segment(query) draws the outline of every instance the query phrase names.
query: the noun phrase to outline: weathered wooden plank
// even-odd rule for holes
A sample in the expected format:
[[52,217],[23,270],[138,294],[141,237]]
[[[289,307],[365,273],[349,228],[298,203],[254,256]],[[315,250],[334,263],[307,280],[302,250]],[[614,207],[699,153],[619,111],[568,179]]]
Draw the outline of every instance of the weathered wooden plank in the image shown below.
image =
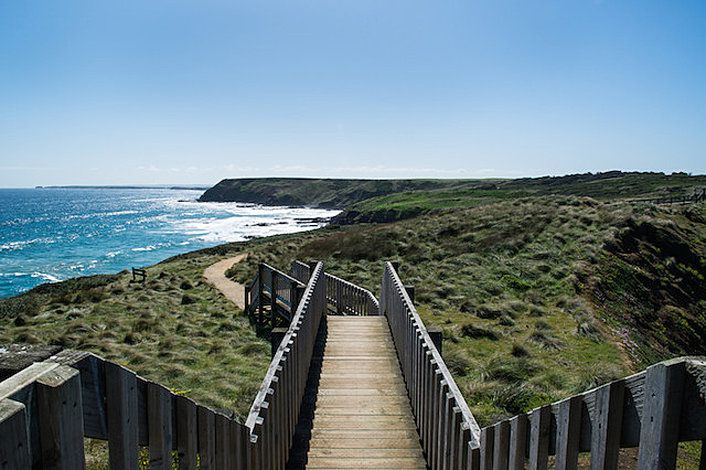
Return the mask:
[[25,405],[19,402],[5,398],[0,401],[0,440],[0,468],[15,469],[26,469],[31,468],[31,461],[28,423],[26,409]]
[[203,406],[197,405],[198,444],[200,470],[216,470],[215,425],[215,413],[211,410]]
[[149,441],[150,468],[172,470],[172,396],[170,390],[163,386],[155,383],[147,383],[147,390],[148,423]]
[[119,365],[107,362],[105,366],[106,396],[109,452],[109,463],[111,469],[138,469],[138,426],[136,377],[134,373]]
[[645,389],[645,399],[642,416],[642,424],[638,465],[639,470],[675,468],[676,463],[676,455],[679,431],[679,417],[681,413],[685,366],[683,361],[668,361],[649,367],[646,372]]
[[494,425],[493,463],[493,470],[507,470],[509,462],[510,426],[509,421],[502,421]]
[[510,434],[509,455],[508,468],[511,470],[520,470],[524,469],[528,442],[528,419],[527,414],[523,413],[514,417],[509,421],[510,425]]
[[215,452],[216,456],[215,460],[217,469],[230,470],[231,466],[230,454],[229,450],[230,446],[230,419],[221,413],[215,413]]
[[37,380],[37,398],[42,467],[46,469],[63,469],[70,470],[85,468],[83,413],[81,394],[80,371],[63,365],[42,374]]
[[198,442],[198,431],[197,408],[196,404],[189,398],[182,396],[175,396],[174,401],[176,421],[177,452],[179,463],[179,470],[196,470],[197,466]]
[[546,470],[548,462],[548,453],[550,436],[549,436],[551,424],[551,406],[543,406],[532,411],[530,418],[530,427],[529,470]]
[[481,466],[480,461],[481,463],[481,451],[479,446],[474,446],[469,441],[468,445],[467,466],[468,470],[480,470]]
[[487,427],[481,429],[480,444],[480,466],[481,470],[493,470],[494,438],[494,434],[495,430],[493,426]]
[[614,381],[597,389],[595,393],[595,405],[592,418],[591,460],[591,468],[595,470],[600,469],[612,469],[617,468],[620,443],[620,438],[624,399],[624,381]]
[[50,359],[75,368],[81,372],[81,382],[83,410],[84,432],[86,437],[108,440],[107,413],[105,399],[106,395],[105,384],[105,362],[102,358],[90,353],[64,350]]
[[555,465],[555,470],[564,470],[573,469],[577,467],[581,422],[582,398],[579,396],[575,396],[558,403],[559,412],[557,418],[556,458]]
[[32,384],[43,374],[59,367],[59,363],[41,362],[37,362],[19,372],[13,375],[4,381],[0,382],[0,400],[11,397],[24,388]]

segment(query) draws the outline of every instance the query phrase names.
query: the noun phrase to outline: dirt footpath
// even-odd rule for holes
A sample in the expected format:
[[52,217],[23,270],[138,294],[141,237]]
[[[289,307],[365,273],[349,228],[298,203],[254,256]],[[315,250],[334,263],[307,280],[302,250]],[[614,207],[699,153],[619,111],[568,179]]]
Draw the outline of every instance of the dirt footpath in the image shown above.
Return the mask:
[[207,281],[221,292],[225,297],[233,302],[241,309],[245,309],[244,298],[244,286],[233,281],[226,277],[225,273],[230,267],[246,258],[248,254],[241,254],[234,257],[222,260],[208,267],[204,272],[204,276]]

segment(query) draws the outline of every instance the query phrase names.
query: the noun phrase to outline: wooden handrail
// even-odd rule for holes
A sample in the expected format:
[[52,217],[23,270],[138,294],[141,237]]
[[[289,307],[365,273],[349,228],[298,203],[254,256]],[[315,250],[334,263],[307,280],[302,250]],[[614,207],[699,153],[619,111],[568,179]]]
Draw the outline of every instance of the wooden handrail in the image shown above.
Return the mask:
[[[675,468],[678,442],[706,439],[706,407],[703,398],[706,394],[706,357],[682,357],[656,364],[637,374],[611,382],[602,386],[481,429],[481,440],[483,447],[471,468],[494,468],[508,464],[510,469],[519,468],[529,459],[531,468],[546,468],[548,455],[556,455],[556,469],[576,468],[579,452],[591,452],[591,468],[616,468],[619,448],[639,447],[639,469]],[[706,464],[706,456],[702,452],[701,462]]]
[[277,350],[251,408],[246,422],[253,448],[252,468],[262,469],[283,468],[291,445],[298,415],[304,393],[315,341],[321,319],[326,311],[325,286],[323,279],[323,264],[319,262],[316,266],[290,325]]
[[[245,300],[246,312],[251,322],[261,326],[268,324],[270,329],[282,323],[277,318],[289,323],[300,301],[301,293],[306,285],[297,279],[265,263],[260,263],[255,277],[245,290]],[[270,317],[266,319],[264,309],[265,295],[269,296]]]
[[290,267],[289,271],[289,275],[300,281],[300,282],[307,283],[309,279],[311,274],[311,270],[309,266],[301,261],[295,260]]
[[379,315],[379,302],[370,291],[333,275],[326,273],[326,297],[330,304],[333,305],[338,313],[350,315]]
[[480,449],[480,429],[467,404],[434,344],[391,262],[386,262],[383,276],[380,303],[381,312],[387,317],[390,327],[420,435],[423,447],[427,454],[429,466],[433,469],[442,468],[465,468],[471,449]]
[[172,468],[173,449],[177,451],[181,469],[197,469],[197,455],[202,463],[213,462],[212,468],[245,468],[250,458],[249,429],[231,417],[197,404],[188,398],[174,393],[161,385],[148,381],[126,368],[90,353],[65,350],[43,362],[36,363],[0,383],[0,453],[8,468],[42,468],[75,469],[84,467],[84,436],[108,441],[110,469],[137,468],[139,446],[149,446],[151,468]]
[[[336,309],[337,313],[351,315],[379,315],[379,302],[373,293],[368,290],[328,273],[325,273],[326,281],[327,300]],[[308,279],[310,275],[310,267],[303,262],[296,260],[292,264],[288,273],[299,280]]]

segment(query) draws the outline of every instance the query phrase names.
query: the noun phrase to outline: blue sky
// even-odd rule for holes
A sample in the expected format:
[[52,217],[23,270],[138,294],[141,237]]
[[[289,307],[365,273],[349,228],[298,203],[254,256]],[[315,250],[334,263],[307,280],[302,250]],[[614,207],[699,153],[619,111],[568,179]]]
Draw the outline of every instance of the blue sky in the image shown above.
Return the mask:
[[219,0],[24,1],[0,1],[0,187],[58,184],[113,184],[214,183],[225,177],[276,176],[347,177],[519,177],[617,169],[706,173],[706,3],[702,0],[623,0],[369,1],[277,0],[242,2]]

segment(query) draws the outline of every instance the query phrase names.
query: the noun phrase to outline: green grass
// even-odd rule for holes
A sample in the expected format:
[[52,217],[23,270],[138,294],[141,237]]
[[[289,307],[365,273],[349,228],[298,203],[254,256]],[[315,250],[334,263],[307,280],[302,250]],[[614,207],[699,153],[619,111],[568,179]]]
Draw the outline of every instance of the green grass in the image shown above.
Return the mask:
[[[201,279],[204,268],[218,260],[218,255],[202,253],[184,257],[147,268],[147,280],[143,283],[132,283],[127,272],[111,277],[82,278],[82,289],[72,291],[63,283],[45,286],[28,294],[0,302],[0,309],[7,320],[0,327],[0,343],[56,344],[66,348],[91,351],[105,358],[122,364],[149,380],[161,383],[208,406],[225,409],[234,409],[240,420],[245,418],[270,360],[269,343],[256,337],[243,313]],[[32,306],[22,311],[21,304]],[[184,303],[185,298],[191,299],[192,303]],[[67,286],[77,285],[72,280]]]
[[[706,216],[703,205],[665,208],[573,196],[509,197],[505,200],[455,207],[453,201],[442,201],[427,215],[394,223],[329,227],[315,231],[253,240],[182,255],[148,269],[148,281],[143,285],[128,283],[128,275],[84,281],[76,291],[62,285],[0,302],[0,311],[9,320],[0,327],[0,342],[52,343],[91,351],[125,364],[147,378],[188,393],[195,400],[214,407],[234,408],[242,419],[269,362],[268,344],[256,338],[244,317],[200,279],[206,265],[244,250],[249,259],[235,266],[229,274],[242,283],[251,281],[260,261],[285,269],[295,260],[323,260],[326,270],[378,293],[385,260],[399,261],[402,281],[415,287],[417,308],[427,325],[441,327],[444,338],[443,355],[481,425],[591,388],[669,356],[706,353],[703,274],[706,270]],[[616,182],[606,178],[576,182],[587,186],[631,183],[630,175]],[[406,198],[395,195],[386,200],[390,207]],[[664,176],[642,188],[652,191]],[[552,189],[558,181],[547,180]],[[620,333],[629,326],[630,335]]]
[[352,224],[364,222],[387,222],[424,215],[451,208],[464,208],[522,198],[552,195],[579,196],[591,197],[600,200],[630,199],[676,195],[686,195],[706,187],[706,177],[681,174],[606,172],[608,173],[570,175],[561,177],[551,177],[485,181],[452,181],[442,187],[412,190],[373,197],[348,206],[343,212],[334,218],[334,224]]

